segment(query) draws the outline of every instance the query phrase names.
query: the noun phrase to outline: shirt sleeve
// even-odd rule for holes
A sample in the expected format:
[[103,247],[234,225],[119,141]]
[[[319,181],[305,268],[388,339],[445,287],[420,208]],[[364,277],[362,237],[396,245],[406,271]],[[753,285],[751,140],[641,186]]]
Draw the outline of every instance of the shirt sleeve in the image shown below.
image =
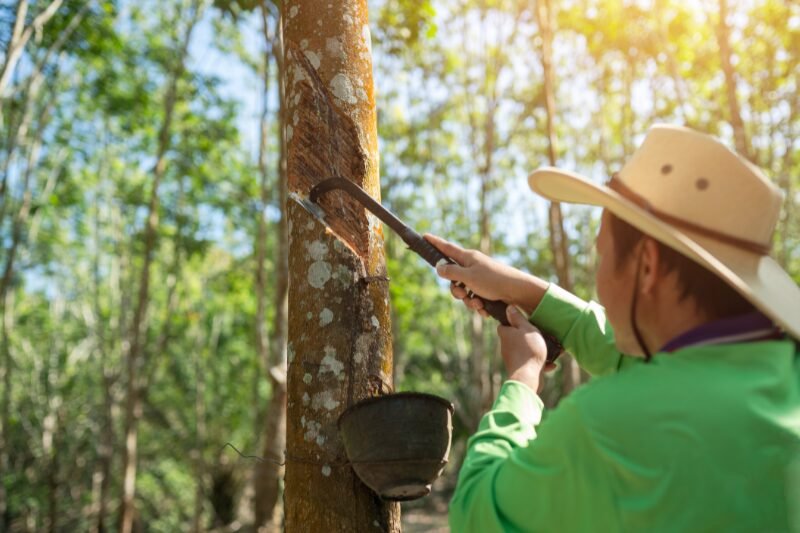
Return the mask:
[[598,303],[585,301],[552,283],[548,288],[541,302],[528,319],[539,328],[553,335],[561,342],[565,349],[573,355],[581,367],[594,376],[606,375],[637,362],[637,358],[624,355],[617,350],[613,333],[606,319],[604,309]]
[[612,514],[615,507],[608,486],[609,471],[588,434],[578,407],[570,395],[541,425],[541,435],[536,435],[535,427],[540,422],[543,404],[536,394],[521,382],[506,381],[491,411],[484,416],[475,435],[469,440],[467,453],[459,475],[458,485],[448,510],[452,532],[532,531],[563,531],[592,530],[594,525],[616,523]]

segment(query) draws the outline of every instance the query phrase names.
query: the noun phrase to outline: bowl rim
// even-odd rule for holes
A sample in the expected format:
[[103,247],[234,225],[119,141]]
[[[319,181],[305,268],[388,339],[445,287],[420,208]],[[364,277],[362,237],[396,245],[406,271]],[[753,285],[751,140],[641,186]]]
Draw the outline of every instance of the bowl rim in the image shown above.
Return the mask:
[[409,391],[403,392],[391,393],[367,398],[359,401],[348,407],[340,414],[337,420],[337,426],[341,431],[341,426],[343,419],[353,412],[359,410],[359,408],[388,399],[405,398],[417,398],[433,400],[445,406],[449,411],[452,417],[454,413],[454,406],[452,402],[441,397],[427,393]]

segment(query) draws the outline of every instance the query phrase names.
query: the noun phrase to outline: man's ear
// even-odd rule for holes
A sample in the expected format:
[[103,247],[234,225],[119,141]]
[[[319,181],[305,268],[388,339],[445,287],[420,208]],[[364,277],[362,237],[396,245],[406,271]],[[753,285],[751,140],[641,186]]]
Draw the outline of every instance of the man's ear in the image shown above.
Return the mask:
[[656,289],[664,273],[660,267],[660,249],[658,243],[651,238],[645,237],[642,242],[640,251],[639,270],[639,289],[642,295],[652,295]]

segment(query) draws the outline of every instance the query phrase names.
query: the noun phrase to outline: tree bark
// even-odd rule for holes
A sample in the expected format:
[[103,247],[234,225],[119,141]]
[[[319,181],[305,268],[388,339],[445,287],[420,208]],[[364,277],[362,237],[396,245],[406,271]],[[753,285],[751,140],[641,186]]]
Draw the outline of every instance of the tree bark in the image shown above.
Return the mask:
[[185,70],[185,64],[192,33],[200,17],[203,1],[199,0],[192,6],[190,18],[183,35],[179,54],[170,76],[164,100],[164,118],[160,127],[156,161],[153,171],[153,181],[148,208],[148,212],[143,239],[143,260],[136,306],[130,330],[130,345],[128,350],[126,367],[127,375],[125,410],[125,446],[123,460],[123,490],[120,514],[120,532],[131,533],[133,528],[135,509],[135,489],[138,452],[138,426],[142,413],[141,383],[140,371],[143,366],[142,355],[146,336],[147,322],[146,313],[149,301],[150,270],[156,245],[157,232],[159,221],[159,187],[166,171],[166,155],[171,145],[171,137],[175,106],[178,98],[177,85]]
[[[536,15],[541,37],[540,55],[544,79],[544,90],[546,114],[546,133],[548,141],[548,159],[551,166],[557,165],[557,137],[555,129],[556,112],[555,95],[555,79],[552,63],[552,52],[554,28],[554,15],[550,0],[537,0],[536,5]],[[568,249],[568,238],[564,228],[562,211],[559,202],[551,202],[549,206],[549,239],[559,285],[568,291],[572,291],[572,282],[570,270],[570,259]],[[580,370],[575,360],[568,354],[563,354],[561,363],[563,380],[562,385],[563,396],[567,394],[580,384]]]
[[719,19],[717,29],[717,35],[720,52],[721,63],[726,82],[726,91],[729,110],[729,119],[734,135],[735,146],[738,153],[747,159],[751,158],[747,136],[739,105],[737,93],[738,85],[736,72],[732,63],[732,49],[730,43],[730,29],[727,22],[728,14],[728,7],[727,0],[719,0]]
[[[290,239],[287,453],[285,485],[285,531],[400,531],[399,504],[385,502],[363,485],[348,464],[335,422],[344,409],[362,399],[380,394],[392,380],[391,328],[381,225],[359,205],[336,191],[320,199],[330,229],[295,200],[287,203]],[[353,0],[331,3],[306,0],[282,3],[285,67],[287,169],[290,194],[305,198],[312,186],[330,175],[340,175],[362,186],[375,198],[380,198],[378,171],[377,131],[367,7],[367,0]]]

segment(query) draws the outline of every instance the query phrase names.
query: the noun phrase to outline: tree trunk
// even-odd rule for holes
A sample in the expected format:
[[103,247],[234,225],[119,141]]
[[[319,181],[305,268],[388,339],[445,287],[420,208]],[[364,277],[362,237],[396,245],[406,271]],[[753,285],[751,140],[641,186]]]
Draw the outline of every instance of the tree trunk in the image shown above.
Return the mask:
[[[392,378],[391,329],[381,226],[359,205],[338,191],[320,199],[330,230],[299,203],[290,200],[287,205],[290,232],[289,289],[288,403],[285,496],[286,531],[400,531],[399,504],[385,502],[363,485],[347,463],[335,421],[347,407],[365,398],[379,395]],[[298,0],[282,5],[285,64],[286,132],[289,191],[303,199],[313,185],[330,175],[340,175],[365,188],[374,198],[380,198],[376,116],[372,76],[371,47],[366,0],[352,0],[330,3],[313,0]]]
[[8,44],[4,62],[0,70],[0,117],[2,117],[3,99],[3,94],[20,59],[27,43],[35,32],[41,32],[42,28],[55,14],[64,0],[54,0],[47,5],[44,10],[35,17],[29,26],[25,27],[25,19],[27,14],[28,4],[27,0],[20,0],[17,4],[16,16],[11,38]]
[[721,63],[726,82],[726,90],[730,117],[729,121],[733,130],[735,146],[738,153],[744,157],[751,158],[746,132],[739,106],[737,94],[738,83],[736,73],[732,63],[732,51],[730,43],[730,29],[727,22],[728,14],[727,0],[719,0],[719,18],[717,30],[717,35],[720,52]]
[[164,100],[164,117],[160,129],[156,161],[153,171],[153,181],[148,208],[148,212],[143,239],[143,260],[136,306],[130,330],[130,344],[127,355],[127,378],[125,402],[125,446],[123,460],[123,490],[120,514],[120,532],[131,533],[133,528],[135,508],[134,504],[137,462],[138,458],[138,424],[142,415],[141,380],[139,372],[143,366],[143,347],[146,337],[147,324],[146,313],[149,301],[150,270],[156,245],[159,203],[159,187],[166,171],[166,155],[169,150],[174,112],[177,101],[177,85],[184,72],[191,36],[201,14],[203,1],[199,0],[192,7],[192,13],[186,27],[178,57],[170,76]]
[[678,62],[669,37],[668,28],[668,24],[666,17],[665,0],[655,0],[653,7],[658,29],[658,34],[659,46],[664,52],[669,74],[674,86],[675,94],[678,104],[678,109],[686,125],[690,124],[690,109],[686,92],[685,81],[680,74]]
[[[112,319],[107,323],[101,320],[102,315],[101,298],[102,292],[101,261],[102,245],[101,230],[105,223],[116,229],[119,225],[114,223],[114,218],[111,213],[114,208],[108,194],[107,181],[103,179],[94,198],[93,214],[94,218],[94,250],[92,274],[93,284],[92,299],[95,341],[99,362],[99,380],[102,386],[102,405],[98,411],[97,433],[95,437],[97,444],[97,462],[93,476],[91,527],[92,533],[104,533],[106,529],[106,521],[111,481],[111,472],[114,443],[114,426],[113,421],[114,401],[112,389],[115,374],[109,361],[109,349],[108,340],[120,331]],[[108,159],[108,141],[104,139],[104,156],[98,168],[98,175],[106,176],[109,170]],[[116,259],[112,256],[109,271],[113,273],[118,271],[113,265]],[[110,293],[115,294],[114,285],[110,284]],[[122,239],[116,233],[117,241]],[[101,191],[106,192],[101,197]]]
[[[556,109],[555,100],[555,83],[552,62],[552,54],[554,23],[554,16],[550,0],[538,0],[536,4],[536,14],[541,36],[541,45],[540,54],[544,78],[544,90],[546,113],[546,132],[548,140],[548,158],[550,166],[555,166],[557,162],[557,138],[555,128]],[[568,291],[572,291],[568,246],[568,240],[564,228],[562,211],[558,202],[551,202],[549,208],[550,245],[554,260],[559,285]],[[575,360],[568,354],[563,354],[561,363],[563,379],[562,386],[563,395],[567,394],[580,384],[580,370]]]
[[[259,342],[264,369],[268,369],[272,393],[263,424],[263,457],[270,459],[257,464],[254,469],[255,501],[255,526],[266,530],[279,531],[281,519],[275,512],[280,493],[280,481],[284,469],[279,463],[283,462],[286,439],[286,356],[288,300],[288,258],[289,250],[286,206],[287,190],[283,134],[284,124],[284,95],[281,87],[279,91],[279,105],[277,113],[281,138],[276,176],[280,217],[277,227],[278,246],[276,263],[274,304],[275,312],[273,321],[271,350],[263,336]],[[280,38],[275,38],[269,30],[267,9],[262,6],[262,19],[265,42],[269,48],[265,55],[264,76],[264,112],[262,116],[259,164],[262,176],[262,201],[266,206],[269,186],[269,175],[266,158],[267,148],[267,102],[270,74],[269,63],[274,58],[278,67],[278,79],[283,80],[283,47]],[[260,325],[264,325],[265,289],[263,285],[258,290]],[[262,216],[259,221],[260,244],[263,250],[266,239],[266,222]],[[263,277],[263,258],[259,267]]]

